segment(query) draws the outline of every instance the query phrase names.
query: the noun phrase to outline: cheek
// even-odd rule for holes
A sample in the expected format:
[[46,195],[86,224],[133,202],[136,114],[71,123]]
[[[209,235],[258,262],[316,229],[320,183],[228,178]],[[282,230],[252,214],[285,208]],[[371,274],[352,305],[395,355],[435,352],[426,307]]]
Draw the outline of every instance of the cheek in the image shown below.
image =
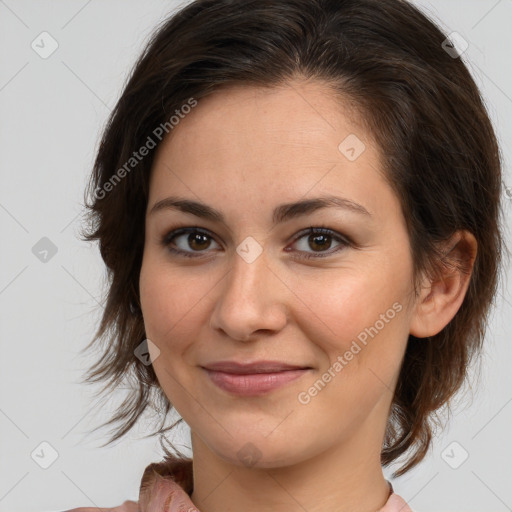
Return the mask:
[[396,289],[386,286],[383,280],[379,282],[365,277],[355,277],[336,283],[330,282],[328,294],[318,292],[309,294],[307,303],[310,308],[305,310],[300,322],[300,328],[316,347],[318,370],[301,390],[300,403],[311,403],[312,417],[328,411],[341,436],[345,429],[357,428],[381,399],[388,399],[392,393],[407,341],[407,323],[406,310]]
[[[331,273],[311,282],[304,280],[296,292],[307,306],[297,318],[301,331],[317,346],[318,361],[322,361],[321,372],[329,370],[337,376],[343,373],[344,377],[337,377],[333,389],[342,386],[360,386],[362,381],[371,388],[375,385],[379,388],[392,383],[401,361],[408,335],[407,314],[404,299],[406,291],[405,282],[406,274],[400,274],[397,270],[384,272],[385,266],[375,266],[379,271],[359,267],[357,271],[349,269],[339,269],[339,278],[334,280]],[[339,361],[337,367],[333,368],[335,361]]]
[[[326,339],[331,339],[334,348],[339,346],[355,337],[367,327],[373,325],[393,304],[401,295],[383,279],[382,274],[375,274],[371,272],[365,272],[360,269],[356,272],[348,272],[344,269],[339,269],[339,277],[333,278],[333,272],[317,277],[313,280],[304,279],[294,291],[304,304],[302,320],[298,320],[306,331],[314,329],[317,335],[322,331]],[[310,331],[311,339],[315,339],[315,333]]]
[[169,272],[169,268],[164,265],[155,257],[149,255],[144,258],[141,270],[139,283],[141,303],[147,337],[156,341],[158,345],[162,343],[166,335],[175,325],[179,325],[179,320],[184,317],[189,308],[187,289],[180,281],[178,274]]
[[183,386],[189,389],[190,383],[186,385],[187,377],[187,371],[182,359],[191,340],[195,338],[194,334],[190,332],[190,328],[198,323],[191,320],[194,314],[194,306],[198,306],[197,290],[188,279],[185,283],[182,271],[172,271],[170,265],[148,254],[143,261],[139,281],[141,304],[146,335],[159,349],[158,356],[153,359],[152,365],[162,389],[169,400],[180,410],[187,405],[182,403],[183,395]]
[[147,337],[154,340],[162,351],[175,353],[184,351],[190,340],[197,338],[192,331],[199,329],[206,320],[198,317],[205,308],[205,301],[209,300],[208,295],[218,279],[201,271],[194,272],[191,266],[188,270],[171,265],[164,256],[157,254],[148,254],[143,261],[139,281],[142,310]]

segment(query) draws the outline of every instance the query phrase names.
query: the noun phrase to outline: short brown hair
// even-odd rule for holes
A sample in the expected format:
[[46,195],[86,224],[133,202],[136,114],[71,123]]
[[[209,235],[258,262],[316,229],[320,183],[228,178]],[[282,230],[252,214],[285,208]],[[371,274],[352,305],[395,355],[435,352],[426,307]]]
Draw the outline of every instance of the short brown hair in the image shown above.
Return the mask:
[[154,369],[134,356],[134,351],[146,338],[140,305],[138,284],[142,260],[149,178],[155,150],[136,163],[134,170],[126,169],[126,162],[191,97],[199,100],[226,83],[268,87],[281,85],[296,77],[323,81],[357,108],[384,155],[383,173],[399,199],[408,230],[416,285],[423,270],[434,277],[443,259],[438,247],[458,229],[471,231],[479,246],[467,292],[457,313],[441,332],[419,342],[410,334],[393,401],[381,456],[382,465],[387,465],[409,450],[409,459],[393,476],[401,475],[420,462],[428,451],[437,410],[449,402],[465,381],[472,357],[480,351],[487,326],[487,315],[497,289],[503,242],[500,231],[501,157],[496,136],[477,87],[461,57],[445,51],[446,34],[418,8],[402,0],[195,0],[165,20],[158,28],[137,61],[103,133],[85,201],[90,227],[83,235],[86,241],[98,240],[102,258],[108,268],[108,293],[100,326],[89,345],[106,340],[102,356],[88,372],[87,382],[106,381],[112,390],[127,377],[134,377],[135,391],[106,424],[120,424],[108,445],[129,432],[149,404],[153,390],[163,407],[162,425],[151,437],[174,427],[161,428],[172,406],[158,384]]

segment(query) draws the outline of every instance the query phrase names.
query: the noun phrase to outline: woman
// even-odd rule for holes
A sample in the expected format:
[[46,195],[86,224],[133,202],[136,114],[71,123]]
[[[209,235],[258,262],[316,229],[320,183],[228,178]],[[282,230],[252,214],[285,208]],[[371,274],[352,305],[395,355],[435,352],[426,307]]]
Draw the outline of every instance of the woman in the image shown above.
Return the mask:
[[92,175],[89,240],[98,240],[111,280],[103,319],[94,341],[109,340],[102,358],[90,372],[88,381],[105,380],[115,387],[127,374],[136,377],[138,391],[110,422],[121,424],[111,442],[124,435],[153,400],[162,405],[160,434],[168,412],[174,407],[190,428],[194,461],[170,453],[143,473],[139,503],[127,502],[114,510],[228,510],[404,512],[411,509],[383,476],[382,468],[401,457],[405,460],[394,476],[403,475],[423,459],[430,445],[435,414],[462,387],[470,360],[483,345],[486,317],[496,291],[502,244],[499,222],[501,163],[496,138],[476,85],[461,58],[459,47],[417,8],[402,0],[195,0],[163,23],[141,55],[105,130]]

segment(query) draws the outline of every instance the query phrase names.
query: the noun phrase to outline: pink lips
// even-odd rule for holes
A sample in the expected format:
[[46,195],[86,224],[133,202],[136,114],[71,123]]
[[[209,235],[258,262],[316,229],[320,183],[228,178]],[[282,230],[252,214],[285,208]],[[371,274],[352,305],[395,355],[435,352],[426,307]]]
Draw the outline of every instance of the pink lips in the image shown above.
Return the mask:
[[211,380],[215,384],[220,388],[228,392],[244,396],[257,396],[278,388],[290,382],[299,378],[311,369],[310,367],[295,365],[273,361],[262,361],[246,364],[239,363],[232,361],[222,361],[215,363],[209,364],[202,367],[207,373]]

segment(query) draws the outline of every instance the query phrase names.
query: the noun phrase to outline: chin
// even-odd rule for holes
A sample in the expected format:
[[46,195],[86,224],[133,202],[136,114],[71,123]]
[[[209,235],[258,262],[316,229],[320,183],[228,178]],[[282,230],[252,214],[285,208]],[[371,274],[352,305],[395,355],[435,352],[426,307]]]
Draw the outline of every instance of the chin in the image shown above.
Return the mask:
[[299,448],[295,442],[289,446],[278,441],[265,438],[260,435],[255,436],[254,440],[246,435],[242,438],[233,438],[229,436],[220,443],[214,443],[214,447],[213,452],[227,463],[241,467],[267,469],[288,466],[301,462],[307,455],[301,452]]

